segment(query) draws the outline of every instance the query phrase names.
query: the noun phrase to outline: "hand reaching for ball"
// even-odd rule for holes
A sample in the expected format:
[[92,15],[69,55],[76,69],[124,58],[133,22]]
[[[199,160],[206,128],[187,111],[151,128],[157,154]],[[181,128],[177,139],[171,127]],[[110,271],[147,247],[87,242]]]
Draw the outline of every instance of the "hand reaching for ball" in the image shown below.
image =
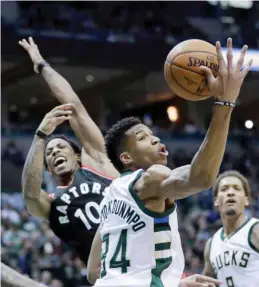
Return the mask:
[[216,42],[217,60],[218,58],[219,68],[217,77],[214,77],[211,70],[207,67],[201,65],[200,70],[207,76],[207,83],[211,94],[218,100],[222,101],[235,102],[239,95],[240,89],[245,78],[248,73],[250,68],[252,64],[251,58],[243,68],[243,66],[246,53],[248,46],[244,45],[241,51],[240,56],[236,65],[233,65],[232,40],[231,38],[228,38],[227,43],[227,64],[224,60],[220,42]]

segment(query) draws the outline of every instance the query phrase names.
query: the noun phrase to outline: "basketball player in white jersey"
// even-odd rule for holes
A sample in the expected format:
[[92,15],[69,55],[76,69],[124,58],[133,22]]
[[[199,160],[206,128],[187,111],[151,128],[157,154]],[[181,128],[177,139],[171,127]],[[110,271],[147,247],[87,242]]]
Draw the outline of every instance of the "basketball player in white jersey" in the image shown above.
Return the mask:
[[[247,46],[243,47],[237,66],[232,67],[232,40],[228,38],[228,65],[224,60],[219,42],[216,44],[219,63],[219,76],[215,79],[210,70],[205,68],[209,87],[216,97],[211,123],[205,139],[190,165],[185,166],[172,170],[166,167],[168,153],[165,146],[160,143],[160,139],[154,136],[151,130],[137,119],[132,117],[121,120],[108,131],[106,137],[106,149],[108,156],[113,164],[122,175],[111,183],[101,204],[101,222],[93,243],[88,263],[88,279],[93,282],[100,276],[94,286],[119,287],[146,287],[151,286],[178,287],[184,267],[184,260],[178,228],[175,200],[187,197],[210,187],[216,179],[221,162],[224,154],[231,114],[242,84],[251,62],[241,71]],[[101,272],[98,271],[101,265]]]
[[227,171],[219,176],[214,187],[214,204],[220,213],[223,226],[216,232],[212,238],[208,240],[205,249],[205,265],[204,274],[219,279],[222,283],[222,287],[259,287],[259,219],[252,218],[248,218],[245,213],[245,209],[249,204],[250,188],[247,180],[243,175],[236,171]]

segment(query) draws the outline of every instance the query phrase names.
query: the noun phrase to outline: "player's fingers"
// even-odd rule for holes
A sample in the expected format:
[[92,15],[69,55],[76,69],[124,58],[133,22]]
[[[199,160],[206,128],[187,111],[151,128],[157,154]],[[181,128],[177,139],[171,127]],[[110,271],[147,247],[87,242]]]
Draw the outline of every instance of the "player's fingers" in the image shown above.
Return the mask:
[[251,58],[245,66],[243,70],[242,71],[243,78],[245,78],[249,71],[251,67],[253,61]]
[[202,275],[197,275],[196,280],[196,281],[201,282],[208,283],[221,284],[222,282],[214,278]]
[[32,37],[29,37],[29,43],[32,45],[36,45]]
[[203,74],[205,74],[205,75],[207,79],[208,84],[212,83],[212,82],[215,78],[211,70],[212,69],[207,68],[209,67],[201,66],[200,69]]
[[59,125],[66,121],[71,119],[71,116],[59,116],[61,117],[57,117],[55,121],[56,125]]
[[219,65],[219,70],[223,70],[222,69],[226,68],[226,63],[225,63],[222,51],[220,42],[218,41],[217,40],[216,45],[217,58]]
[[55,108],[52,109],[52,111],[61,110],[71,110],[73,107],[73,105],[69,103],[61,105],[55,107]]
[[67,111],[61,110],[57,110],[53,112],[52,112],[50,116],[53,117],[66,116],[70,116],[72,115],[72,111],[68,110]]
[[188,282],[188,285],[186,286],[191,287],[209,287],[209,284],[207,283],[193,282]]
[[227,41],[227,65],[229,72],[232,69],[233,65],[233,59],[232,44],[232,38],[228,38]]
[[242,68],[242,66],[244,62],[244,60],[248,47],[247,45],[244,45],[241,51],[239,59],[236,66],[236,71],[240,71]]
[[24,44],[29,46],[29,42],[25,39],[22,39],[22,41]]
[[[25,48],[29,48],[29,46],[28,42],[24,39],[22,40],[21,40],[17,43],[20,43],[18,44]],[[24,42],[24,40],[25,40],[25,41]]]

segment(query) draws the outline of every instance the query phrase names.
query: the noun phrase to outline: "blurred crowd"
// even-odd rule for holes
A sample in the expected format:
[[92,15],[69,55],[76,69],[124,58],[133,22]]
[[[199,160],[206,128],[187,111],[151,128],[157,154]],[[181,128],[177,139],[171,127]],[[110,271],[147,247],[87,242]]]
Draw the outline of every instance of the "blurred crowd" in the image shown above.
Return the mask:
[[[252,0],[252,6],[248,9],[242,9],[226,4],[224,8],[218,1],[213,5],[207,1],[194,2],[190,1],[188,3],[179,1],[152,1],[148,2],[144,1],[122,2],[115,1],[103,2],[76,2],[51,2],[53,3],[35,1],[37,2],[17,2],[8,7],[14,10],[11,15],[16,15],[16,19],[4,10],[3,16],[4,22],[9,24],[14,23],[19,31],[24,33],[26,29],[37,31],[41,31],[41,36],[74,37],[79,37],[83,39],[91,40],[115,42],[126,42],[130,43],[152,41],[164,42],[171,44],[190,38],[197,38],[208,40],[214,30],[220,29],[221,33],[222,39],[218,39],[218,34],[213,35],[217,38],[210,38],[211,41],[221,40],[225,42],[225,37],[231,36],[236,44],[241,46],[245,43],[254,48],[258,47],[258,38],[254,35],[257,35],[259,26],[259,20],[257,15],[259,7],[258,3]],[[207,26],[207,31],[203,29],[204,25]]]
[[[61,242],[48,227],[47,222],[42,221],[29,215],[25,208],[21,193],[10,194],[2,193],[1,242],[2,247],[1,251],[2,261],[13,268],[37,281],[50,287],[72,287],[87,286],[86,272],[86,268],[74,252]],[[200,273],[203,267],[203,256],[204,246],[207,240],[216,230],[221,225],[219,215],[213,208],[213,201],[211,189],[197,195],[178,201],[178,217],[181,218],[179,224],[185,256],[186,263],[185,274]],[[247,211],[247,215],[259,218],[259,171],[258,167],[259,157],[258,151],[244,146],[243,152],[238,155],[228,152],[226,154],[221,168],[221,172],[229,169],[237,169],[248,177],[251,186],[252,194],[251,206]],[[187,164],[191,161],[193,154],[183,149],[178,149],[171,155],[170,164],[172,168]],[[15,149],[13,143],[9,145],[8,152],[4,151],[4,156],[12,160],[16,159],[14,154],[21,154]]]

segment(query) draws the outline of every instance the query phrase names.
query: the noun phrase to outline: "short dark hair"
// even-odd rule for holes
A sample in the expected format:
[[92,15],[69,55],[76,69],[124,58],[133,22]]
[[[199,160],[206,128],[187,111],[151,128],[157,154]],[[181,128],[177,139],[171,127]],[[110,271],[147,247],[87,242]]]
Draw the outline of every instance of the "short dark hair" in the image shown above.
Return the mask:
[[107,154],[112,163],[115,167],[120,173],[124,168],[124,167],[119,157],[119,154],[122,141],[126,131],[130,129],[132,127],[141,123],[140,119],[139,119],[135,117],[128,117],[119,121],[111,127],[111,128],[107,133],[105,137],[105,146]]
[[[62,139],[68,142],[76,154],[81,154],[81,149],[79,145],[70,138],[64,135],[52,134],[51,136],[48,136],[45,142],[44,153],[44,165],[46,169],[48,167],[45,155],[45,151],[48,144],[51,140],[56,139]],[[80,163],[81,165],[81,162]]]
[[228,177],[235,177],[239,179],[242,183],[245,193],[245,194],[249,199],[250,197],[250,188],[249,183],[245,176],[243,175],[239,172],[235,170],[228,170],[230,171],[226,171],[218,176],[215,183],[213,187],[213,193],[214,199],[217,197],[218,193],[219,184],[222,179]]

